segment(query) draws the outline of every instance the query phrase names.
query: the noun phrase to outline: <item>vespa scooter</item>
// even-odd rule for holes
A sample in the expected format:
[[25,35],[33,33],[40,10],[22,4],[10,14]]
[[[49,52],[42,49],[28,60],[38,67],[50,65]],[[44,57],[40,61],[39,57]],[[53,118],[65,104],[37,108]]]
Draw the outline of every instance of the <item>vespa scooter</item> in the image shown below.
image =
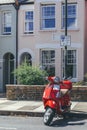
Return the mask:
[[45,125],[50,125],[50,124],[55,116],[55,115],[60,116],[64,116],[66,112],[67,113],[70,112],[71,103],[70,92],[72,88],[72,82],[69,80],[64,80],[60,81],[60,78],[55,76],[53,77],[47,77],[47,79],[49,82],[46,87],[43,94],[43,102],[45,110],[44,116],[43,119]]

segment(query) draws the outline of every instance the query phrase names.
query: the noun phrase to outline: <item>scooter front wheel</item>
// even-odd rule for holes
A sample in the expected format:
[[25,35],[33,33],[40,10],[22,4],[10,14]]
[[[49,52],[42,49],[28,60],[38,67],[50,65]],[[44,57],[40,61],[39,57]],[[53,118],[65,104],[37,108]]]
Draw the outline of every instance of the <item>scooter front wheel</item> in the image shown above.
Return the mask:
[[52,121],[55,114],[55,113],[54,109],[48,107],[45,112],[44,114],[44,118],[43,118],[45,126],[46,125],[50,125],[50,124]]

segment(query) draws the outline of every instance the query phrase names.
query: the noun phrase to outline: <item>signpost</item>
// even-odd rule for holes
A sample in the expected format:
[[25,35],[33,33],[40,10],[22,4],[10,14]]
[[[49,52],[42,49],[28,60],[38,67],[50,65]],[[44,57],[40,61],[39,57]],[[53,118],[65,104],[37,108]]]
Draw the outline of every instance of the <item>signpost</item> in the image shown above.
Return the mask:
[[63,46],[70,46],[71,44],[71,36],[70,35],[64,36],[66,35],[61,35],[60,40],[60,45]]
[[[65,79],[67,79],[67,46],[70,46],[71,44],[71,36],[69,35],[67,35],[67,0],[59,0],[59,1],[63,1],[64,2],[65,1],[65,15],[64,13],[65,17],[65,35],[61,35],[60,38],[60,45],[63,46],[64,46],[65,50],[65,54],[64,52],[65,56],[65,62],[64,75]],[[53,40],[59,40],[59,37],[58,39],[55,33],[53,36]]]
[[60,44],[65,47],[65,62],[64,75],[65,79],[67,79],[67,46],[71,45],[71,38],[68,34],[67,36],[67,0],[65,0],[65,35],[61,35]]
[[[67,38],[67,0],[65,0],[65,35]],[[67,44],[65,47],[65,79],[67,79]]]

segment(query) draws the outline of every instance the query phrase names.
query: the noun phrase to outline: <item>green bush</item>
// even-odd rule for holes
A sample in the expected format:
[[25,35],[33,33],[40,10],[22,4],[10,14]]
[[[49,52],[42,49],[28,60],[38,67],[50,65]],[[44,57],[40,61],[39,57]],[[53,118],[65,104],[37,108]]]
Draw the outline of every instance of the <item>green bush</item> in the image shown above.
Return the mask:
[[38,69],[40,68],[38,67],[31,66],[29,65],[25,62],[26,63],[24,63],[17,68],[14,72],[15,76],[17,77],[17,81],[21,84],[28,85],[42,85],[46,83],[45,79],[43,78],[45,77],[49,74],[46,73],[46,71]]

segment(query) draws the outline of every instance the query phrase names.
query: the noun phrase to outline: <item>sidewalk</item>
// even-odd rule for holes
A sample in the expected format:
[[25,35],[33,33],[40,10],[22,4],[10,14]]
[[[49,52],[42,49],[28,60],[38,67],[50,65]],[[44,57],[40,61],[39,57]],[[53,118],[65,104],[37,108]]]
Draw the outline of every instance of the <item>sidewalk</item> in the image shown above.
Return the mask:
[[[43,116],[45,109],[44,111],[44,107],[42,101],[20,101],[14,100],[16,101],[10,100],[5,99],[7,98],[0,98],[0,115],[15,115],[30,116],[36,116],[40,117]],[[82,116],[86,118],[87,118],[87,102],[72,102],[71,111],[71,117],[73,113],[75,116],[83,117]]]

